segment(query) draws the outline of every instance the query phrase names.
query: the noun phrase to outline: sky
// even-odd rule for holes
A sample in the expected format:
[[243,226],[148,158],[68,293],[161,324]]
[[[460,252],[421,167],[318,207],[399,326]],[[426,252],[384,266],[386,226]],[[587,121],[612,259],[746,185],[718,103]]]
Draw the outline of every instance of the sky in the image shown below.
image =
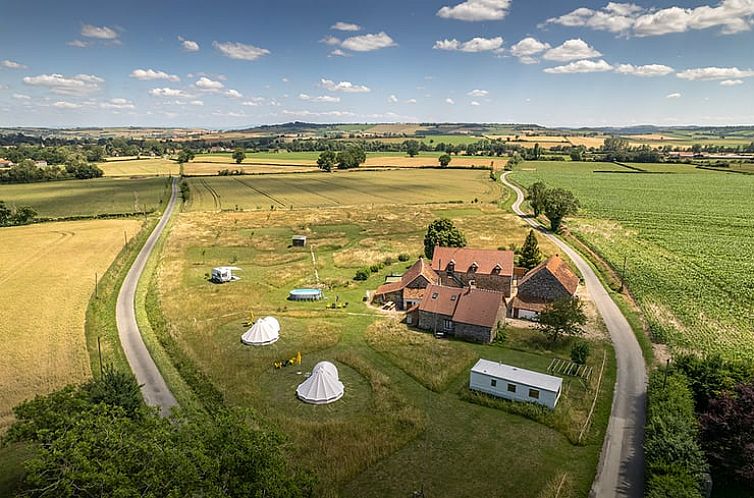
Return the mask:
[[535,123],[547,126],[589,126],[754,124],[754,0],[724,0],[717,2],[656,0],[626,3],[586,0],[320,0],[166,1],[0,0],[0,126],[152,126],[227,129],[300,120],[312,122],[470,122]]

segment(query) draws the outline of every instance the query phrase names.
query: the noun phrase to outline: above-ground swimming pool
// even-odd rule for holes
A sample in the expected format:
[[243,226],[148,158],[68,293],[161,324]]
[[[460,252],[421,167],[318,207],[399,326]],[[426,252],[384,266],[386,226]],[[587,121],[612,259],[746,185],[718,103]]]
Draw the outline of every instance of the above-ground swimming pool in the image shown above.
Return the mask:
[[303,289],[295,289],[290,291],[288,299],[291,300],[304,301],[308,301],[319,300],[323,298],[323,292],[319,289],[305,288]]

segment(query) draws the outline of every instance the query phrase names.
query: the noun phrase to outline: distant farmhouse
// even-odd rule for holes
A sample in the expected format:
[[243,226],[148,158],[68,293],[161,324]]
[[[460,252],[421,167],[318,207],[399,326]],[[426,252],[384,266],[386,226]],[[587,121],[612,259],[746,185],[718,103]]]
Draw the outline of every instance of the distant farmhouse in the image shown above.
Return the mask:
[[558,300],[571,297],[575,295],[580,280],[560,257],[556,255],[549,258],[533,269],[526,273],[518,283],[517,295],[511,301],[511,314],[512,318],[536,319],[543,310],[550,304]]

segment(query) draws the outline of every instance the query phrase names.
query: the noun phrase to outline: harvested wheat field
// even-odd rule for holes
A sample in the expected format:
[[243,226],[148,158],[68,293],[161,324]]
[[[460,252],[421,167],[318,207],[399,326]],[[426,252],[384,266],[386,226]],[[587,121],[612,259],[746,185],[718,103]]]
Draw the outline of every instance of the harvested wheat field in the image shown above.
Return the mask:
[[232,162],[218,163],[220,162],[209,161],[211,162],[193,162],[184,164],[184,174],[190,176],[215,176],[222,170],[239,170],[246,174],[286,173],[318,171],[316,167],[310,166],[303,166],[280,164],[255,164],[252,162],[246,161],[240,165]]
[[602,146],[606,137],[602,136],[569,136],[567,138],[570,143],[575,146],[583,146],[589,148],[593,147],[597,148]]
[[[414,167],[431,166],[435,167],[439,165],[438,159],[438,155],[420,155],[415,157],[401,156],[369,156],[363,166],[366,167]],[[462,166],[469,167],[473,166],[480,167],[487,167],[502,168],[508,160],[504,158],[481,156],[452,156],[450,166],[455,167]]]
[[124,236],[129,239],[139,231],[141,223],[135,220],[89,220],[85,221],[50,223],[0,229],[3,242],[0,246],[0,287],[3,291],[3,302],[0,308],[0,378],[0,432],[12,421],[12,408],[19,403],[36,395],[49,393],[68,384],[82,381],[90,376],[90,364],[85,341],[84,329],[86,309],[95,287],[95,272],[102,276],[124,245]]
[[156,158],[150,158],[148,159],[139,159],[113,160],[97,164],[103,171],[105,176],[158,176],[179,175],[179,165],[174,161],[166,159]]

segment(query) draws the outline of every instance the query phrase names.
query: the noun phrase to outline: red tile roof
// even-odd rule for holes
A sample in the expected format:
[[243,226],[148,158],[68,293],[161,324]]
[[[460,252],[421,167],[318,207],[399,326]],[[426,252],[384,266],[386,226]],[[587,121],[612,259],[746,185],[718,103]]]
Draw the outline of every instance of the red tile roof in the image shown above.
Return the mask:
[[579,278],[557,254],[549,258],[527,273],[519,282],[519,288],[524,284],[533,276],[542,271],[549,271],[558,281],[569,294],[574,295],[580,281]]
[[540,300],[534,299],[525,299],[517,296],[512,299],[511,308],[514,309],[518,309],[530,311],[540,313],[552,303]]
[[505,276],[513,276],[514,256],[513,251],[505,250],[460,248],[444,247],[435,247],[431,266],[434,271],[447,270],[448,263],[453,262],[455,271],[458,272],[469,272],[472,265],[476,264],[476,273],[485,274],[492,274],[496,266],[499,266],[499,274]]
[[427,263],[423,258],[419,258],[419,260],[410,267],[401,277],[400,281],[392,282],[381,285],[375,292],[375,295],[383,295],[392,292],[396,292],[401,290],[416,280],[419,276],[423,276],[428,282],[433,283],[438,280],[438,276]]
[[498,312],[504,301],[504,295],[498,292],[474,288],[459,288],[436,285],[430,285],[425,291],[424,297],[419,305],[419,310],[435,314],[450,316],[454,322],[490,327],[494,326]]

